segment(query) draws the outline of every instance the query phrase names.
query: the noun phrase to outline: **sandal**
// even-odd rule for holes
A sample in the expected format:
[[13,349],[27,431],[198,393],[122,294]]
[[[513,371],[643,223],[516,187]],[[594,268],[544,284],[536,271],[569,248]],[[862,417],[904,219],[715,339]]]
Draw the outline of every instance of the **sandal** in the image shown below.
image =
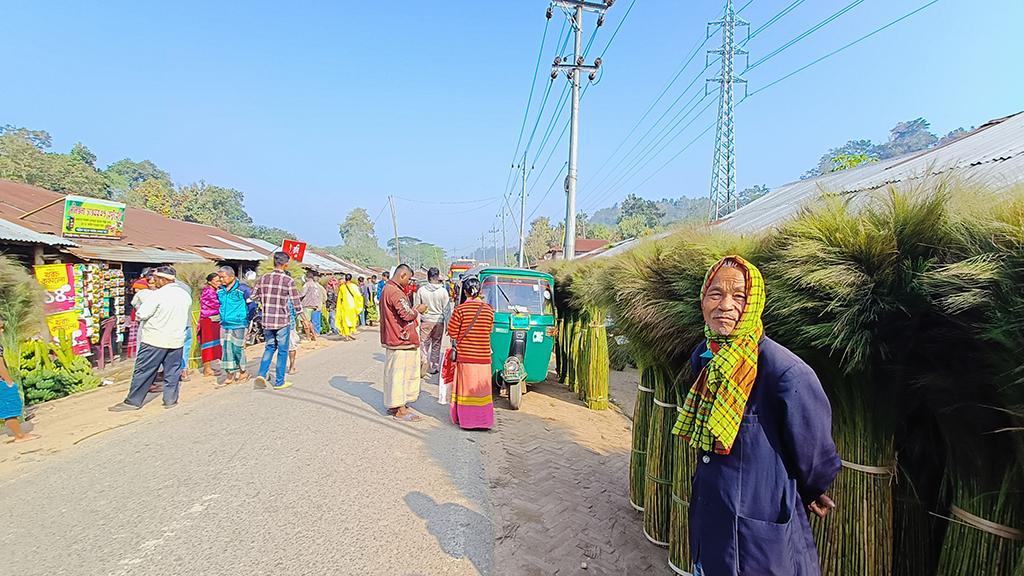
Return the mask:
[[393,418],[398,421],[410,423],[411,422],[418,422],[422,420],[422,417],[416,414],[410,412],[403,416],[394,415]]

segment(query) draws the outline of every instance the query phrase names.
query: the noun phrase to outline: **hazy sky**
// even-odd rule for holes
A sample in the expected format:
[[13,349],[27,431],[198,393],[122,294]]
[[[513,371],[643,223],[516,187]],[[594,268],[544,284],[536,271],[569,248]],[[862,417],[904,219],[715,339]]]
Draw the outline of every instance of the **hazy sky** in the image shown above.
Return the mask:
[[[124,157],[153,160],[180,184],[198,180],[243,190],[250,215],[259,223],[283,227],[316,244],[338,243],[337,224],[356,205],[367,208],[382,239],[391,233],[385,197],[396,194],[400,232],[458,250],[471,249],[494,222],[517,142],[546,21],[544,0],[397,2],[6,2],[0,44],[5,81],[0,91],[0,123],[49,130],[59,152],[82,140],[105,165]],[[859,137],[882,141],[896,122],[924,116],[939,135],[1024,109],[1018,38],[1024,3],[1018,0],[944,0],[847,50],[751,97],[736,110],[737,183],[777,185],[798,178],[828,148]],[[720,42],[712,37],[615,157],[612,153],[705,36],[706,22],[717,17],[725,3],[717,0],[617,0],[595,38],[589,57],[599,55],[631,5],[630,13],[604,56],[604,74],[582,99],[579,205],[590,213],[633,192],[651,198],[707,195],[714,129],[694,140],[715,119],[715,103],[703,111],[704,79],[717,73],[717,64],[703,74],[704,50]],[[748,44],[751,64],[848,5],[849,12],[745,74],[751,92],[922,5],[926,0],[807,1],[755,36]],[[545,149],[538,147],[566,80],[555,81],[527,159],[536,157],[527,212],[561,218],[565,211],[559,171],[567,158],[567,137],[554,147],[568,114],[558,121]],[[633,156],[623,156],[681,93],[661,125],[693,100],[695,121],[657,155],[649,152],[628,172]],[[550,79],[550,64],[566,18],[557,10],[548,28],[524,144]],[[753,0],[742,13],[754,31],[791,4],[790,0]],[[636,156],[661,133],[657,126],[635,149]],[[595,17],[587,16],[584,40],[589,39]]]

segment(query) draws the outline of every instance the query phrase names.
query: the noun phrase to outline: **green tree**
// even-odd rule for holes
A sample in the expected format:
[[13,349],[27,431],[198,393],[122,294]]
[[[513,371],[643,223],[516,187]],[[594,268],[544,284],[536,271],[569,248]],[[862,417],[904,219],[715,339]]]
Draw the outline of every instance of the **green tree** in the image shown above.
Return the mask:
[[590,223],[587,227],[587,238],[607,240],[613,242],[621,239],[621,234],[617,228],[603,223]]
[[766,185],[756,185],[744,189],[737,194],[737,202],[739,206],[743,206],[765,195],[771,191]]
[[631,193],[622,203],[621,210],[618,220],[618,227],[623,238],[641,237],[650,234],[660,225],[664,212],[654,201],[641,198]]
[[36,148],[41,151],[50,148],[52,144],[52,139],[49,133],[43,130],[30,130],[26,128],[14,126],[10,124],[0,127],[0,135],[9,134],[17,137],[30,143]]
[[244,194],[236,189],[221,187],[207,184],[203,181],[180,187],[177,192],[179,204],[184,208],[180,213],[183,220],[225,228],[233,232],[246,230],[253,222],[243,206]]
[[863,164],[877,162],[877,159],[865,154],[852,155],[844,154],[832,158],[832,164],[830,172],[836,172],[851,169]]
[[81,142],[77,142],[72,148],[70,152],[71,157],[95,169],[95,165],[97,158],[95,154]]
[[159,179],[150,179],[145,181],[129,190],[123,198],[126,203],[131,206],[150,210],[167,217],[182,218],[184,208],[181,204],[176,190],[168,183]]
[[552,226],[549,217],[538,217],[530,223],[530,228],[524,243],[524,259],[527,264],[533,264],[540,260],[543,256],[555,242],[555,237],[556,231]]
[[113,196],[119,198],[126,196],[129,191],[137,187],[147,180],[155,179],[164,182],[168,187],[173,187],[173,183],[169,174],[149,160],[138,162],[125,158],[108,166],[103,172]]
[[367,212],[364,208],[354,208],[347,216],[344,222],[339,225],[339,231],[342,241],[342,245],[336,253],[338,256],[366,266],[385,266],[392,260],[380,246],[375,232],[374,225]]
[[44,132],[21,129],[10,129],[6,127],[0,136],[0,177],[41,187],[58,192],[104,198],[108,196],[106,180],[93,168],[68,154],[50,153],[42,151],[48,143],[49,135]]
[[280,247],[285,239],[289,239],[296,240],[297,236],[286,230],[279,228],[255,224],[250,226],[243,236],[260,239]]

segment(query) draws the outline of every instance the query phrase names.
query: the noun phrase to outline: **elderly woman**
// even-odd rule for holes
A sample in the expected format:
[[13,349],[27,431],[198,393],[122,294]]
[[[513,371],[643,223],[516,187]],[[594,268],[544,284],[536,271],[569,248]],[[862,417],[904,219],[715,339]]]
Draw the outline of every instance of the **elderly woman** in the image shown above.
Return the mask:
[[468,299],[453,310],[448,327],[448,333],[456,350],[456,371],[450,411],[452,422],[465,429],[489,429],[493,426],[494,414],[492,395],[490,335],[493,328],[494,318],[494,309],[481,299],[481,284],[478,278],[472,277],[464,282],[463,291]]
[[764,335],[761,316],[765,303],[764,282],[757,268],[739,256],[729,256],[710,267],[700,296],[707,342],[700,344],[690,358],[694,372],[700,374],[688,393],[673,432],[683,437],[699,454],[690,503],[690,541],[695,573],[707,576],[731,576],[751,574],[806,576],[821,574],[806,511],[823,518],[835,505],[825,494],[842,466],[831,437],[831,407],[813,370],[796,355]]

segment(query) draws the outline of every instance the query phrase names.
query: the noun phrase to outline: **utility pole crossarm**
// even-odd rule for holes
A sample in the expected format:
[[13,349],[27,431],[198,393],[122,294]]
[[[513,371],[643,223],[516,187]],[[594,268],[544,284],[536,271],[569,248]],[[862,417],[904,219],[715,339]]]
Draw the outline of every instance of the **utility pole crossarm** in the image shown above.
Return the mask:
[[551,4],[556,7],[571,10],[579,8],[585,11],[592,12],[602,13],[614,4],[614,0],[609,0],[602,2],[591,0],[552,0]]

